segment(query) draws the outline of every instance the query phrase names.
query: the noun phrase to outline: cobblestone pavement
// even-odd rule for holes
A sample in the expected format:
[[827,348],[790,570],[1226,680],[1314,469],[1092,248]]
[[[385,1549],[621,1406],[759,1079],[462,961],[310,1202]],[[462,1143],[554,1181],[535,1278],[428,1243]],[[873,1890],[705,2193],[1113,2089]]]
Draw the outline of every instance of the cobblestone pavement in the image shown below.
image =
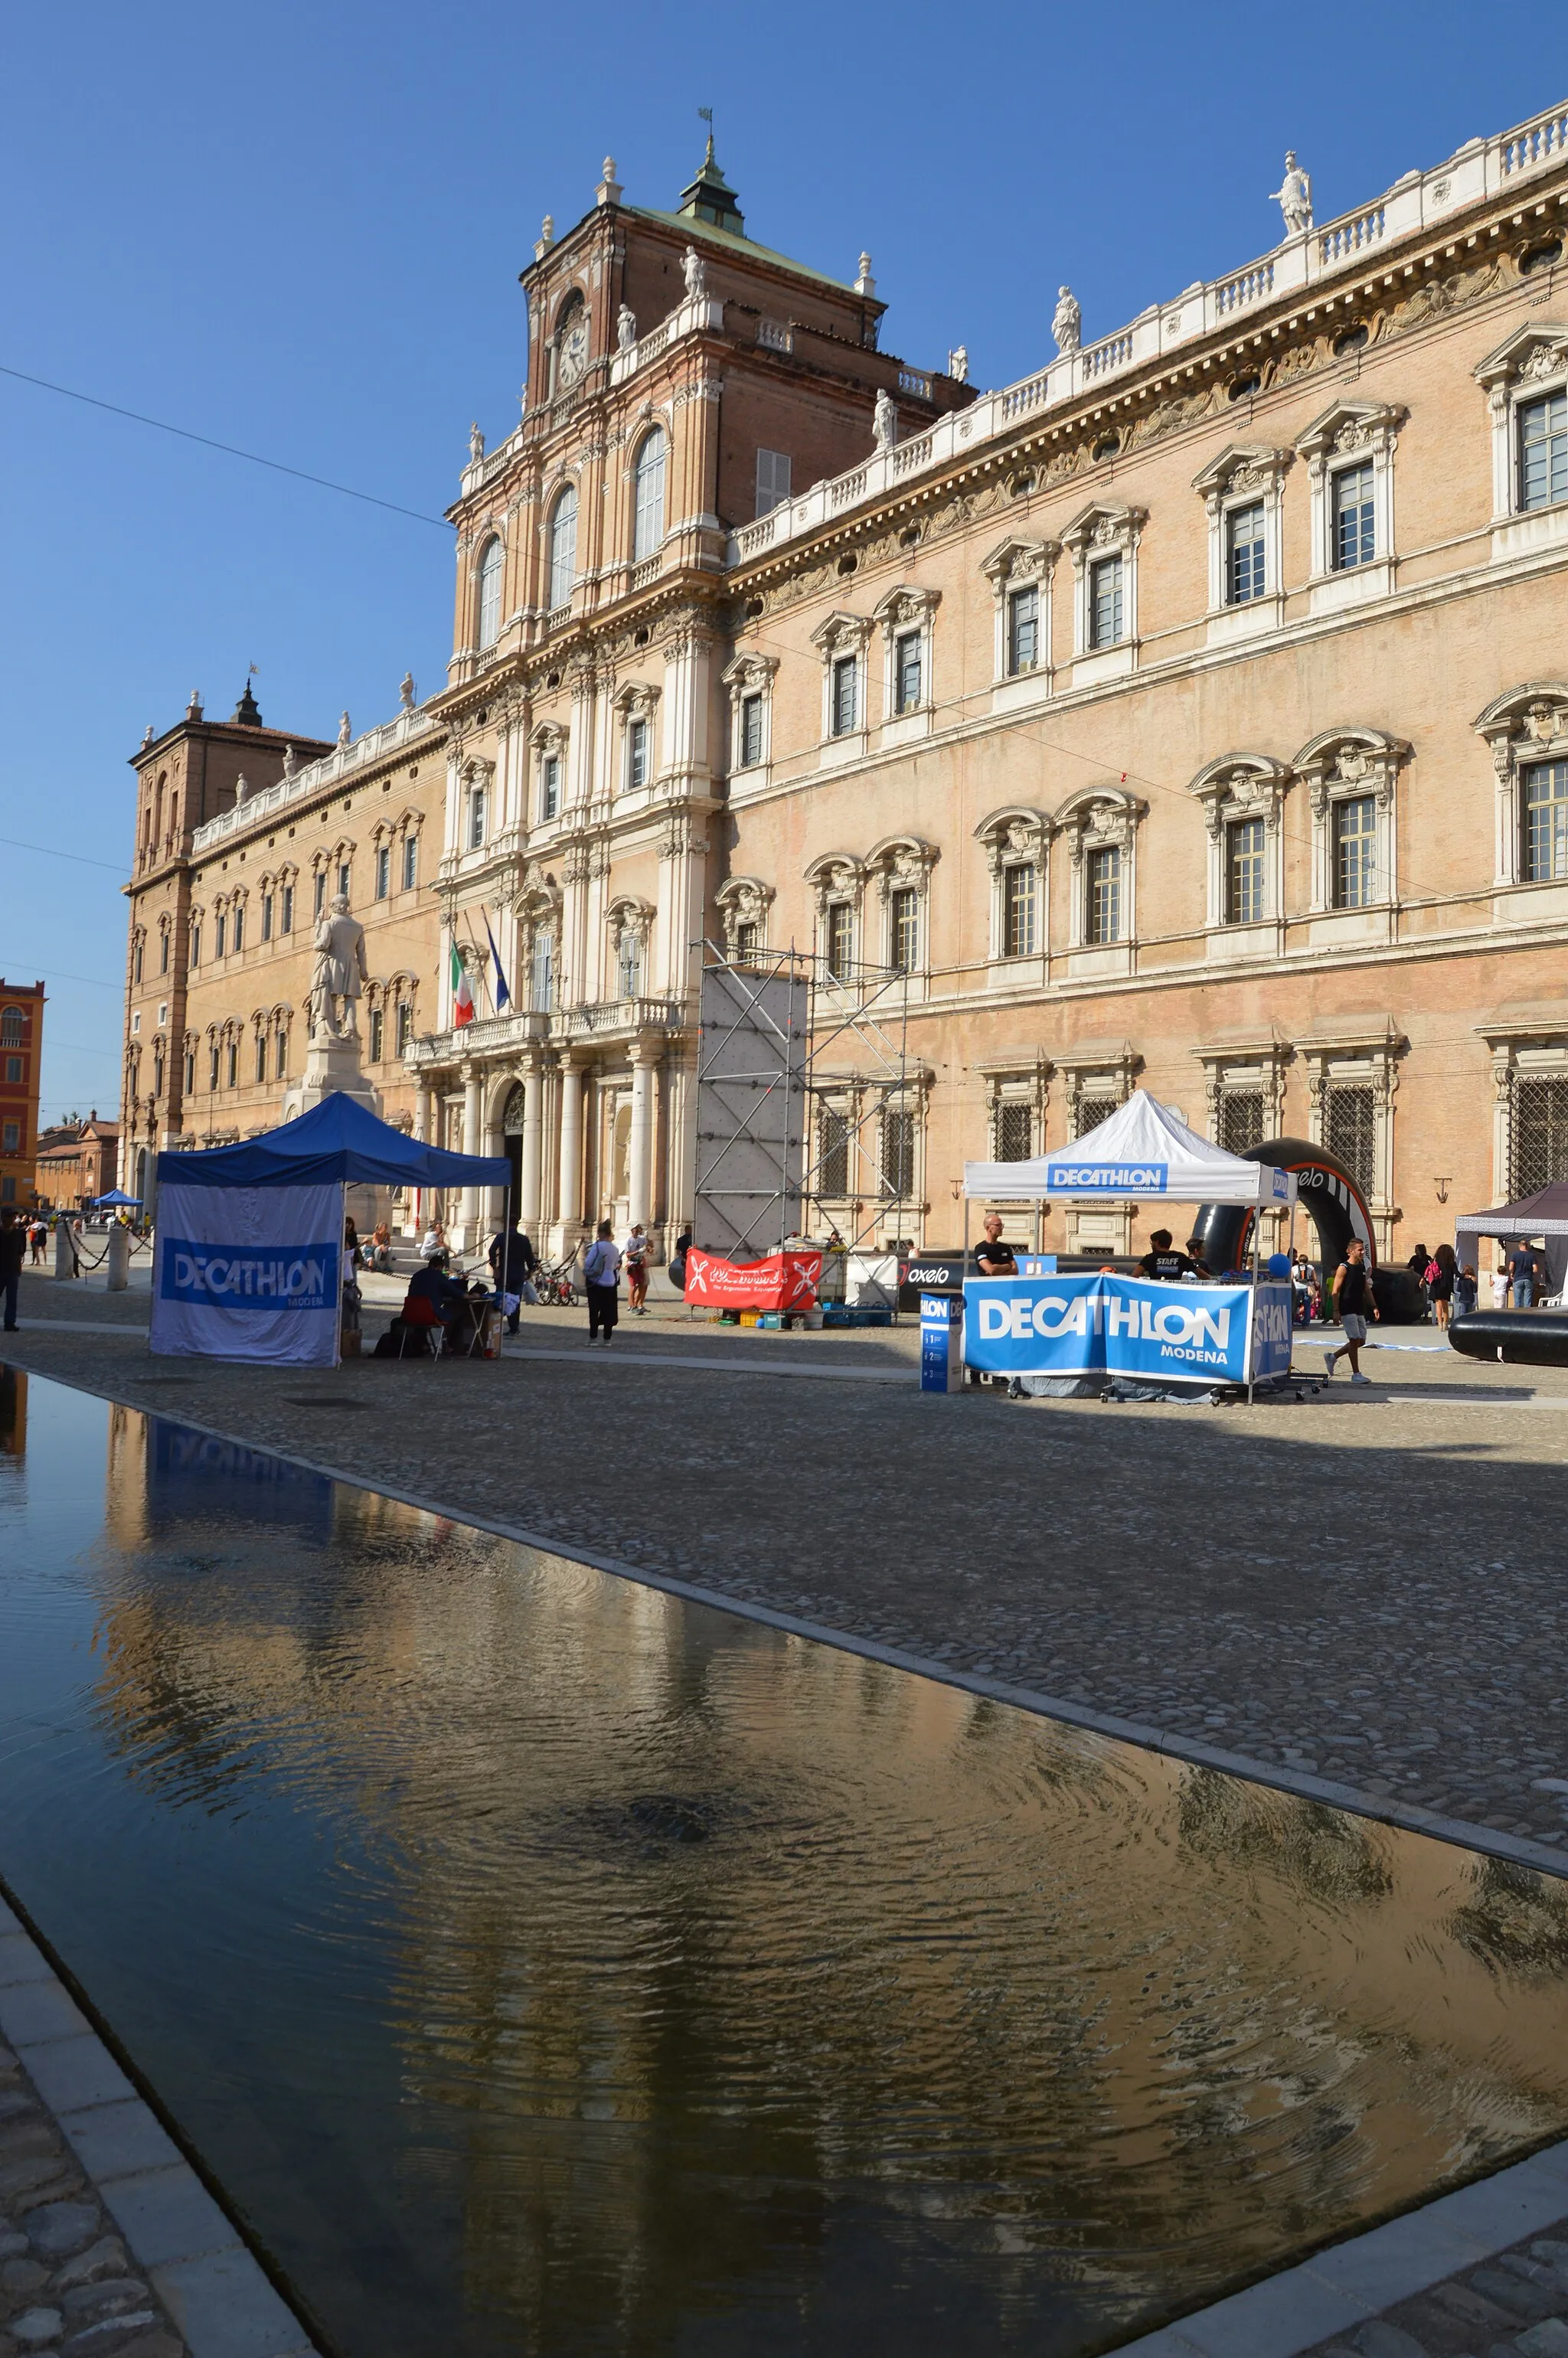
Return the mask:
[[1446,2279],[1359,2327],[1354,2333],[1314,2344],[1304,2358],[1568,2358],[1568,2223],[1562,2234],[1528,2239],[1487,2262]]
[[57,2358],[189,2358],[187,2347],[149,2287],[129,2260],[124,2244],[15,2053],[0,2045],[0,2358],[35,2352]]
[[[6,1341],[16,1363],[297,1455],[363,1480],[722,1593],[1270,1766],[1352,1787],[1374,1808],[1415,1807],[1545,1845],[1568,1862],[1568,1617],[1560,1540],[1568,1497],[1568,1371],[1488,1367],[1445,1353],[1378,1354],[1376,1386],[1258,1410],[1005,1401],[988,1390],[948,1399],[917,1391],[914,1330],[800,1337],[686,1325],[677,1314],[623,1324],[612,1352],[588,1350],[581,1314],[529,1312],[518,1348],[569,1354],[481,1363],[348,1362],[337,1371],[278,1370],[148,1358],[145,1300],[23,1277],[23,1331]],[[769,1380],[782,1365],[910,1371],[910,1383]],[[26,1325],[29,1317],[123,1325],[122,1336]],[[750,1375],[652,1361],[719,1357]]]

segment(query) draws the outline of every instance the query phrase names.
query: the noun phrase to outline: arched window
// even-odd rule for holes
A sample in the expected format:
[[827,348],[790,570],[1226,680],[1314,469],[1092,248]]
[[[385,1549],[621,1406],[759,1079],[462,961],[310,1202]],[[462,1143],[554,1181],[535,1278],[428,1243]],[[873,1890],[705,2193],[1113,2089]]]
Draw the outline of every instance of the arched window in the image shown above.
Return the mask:
[[666,438],[662,428],[656,426],[644,438],[636,458],[634,472],[634,524],[633,559],[638,562],[657,553],[665,535],[665,499]]
[[479,571],[479,624],[478,644],[481,652],[496,644],[500,631],[503,563],[503,545],[498,537],[492,536],[486,543],[481,555]]
[[575,486],[568,484],[560,493],[551,515],[549,529],[549,604],[552,609],[568,602],[576,573],[576,546],[578,500]]
[[8,1006],[0,1016],[0,1040],[8,1045],[20,1045],[24,1038],[24,1015],[21,1007]]

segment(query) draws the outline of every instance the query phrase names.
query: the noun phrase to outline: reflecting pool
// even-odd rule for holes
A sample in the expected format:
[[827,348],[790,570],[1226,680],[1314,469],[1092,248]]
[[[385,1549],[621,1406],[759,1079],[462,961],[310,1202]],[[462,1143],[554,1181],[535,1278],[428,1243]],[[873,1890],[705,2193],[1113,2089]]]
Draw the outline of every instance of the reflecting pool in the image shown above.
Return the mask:
[[[393,1503],[153,1417],[9,1371],[0,1373],[0,1868],[347,2358],[903,2353],[1088,2353],[1568,2125],[1568,1905],[1557,1882],[1109,1742]],[[200,1383],[172,1379],[166,1399],[200,1414]]]

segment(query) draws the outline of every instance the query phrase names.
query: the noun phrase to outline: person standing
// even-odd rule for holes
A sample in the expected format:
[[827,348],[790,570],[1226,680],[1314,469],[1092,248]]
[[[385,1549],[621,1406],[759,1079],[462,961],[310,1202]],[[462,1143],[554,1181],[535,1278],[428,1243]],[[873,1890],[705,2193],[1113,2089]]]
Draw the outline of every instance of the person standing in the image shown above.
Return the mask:
[[1332,1288],[1335,1309],[1346,1338],[1342,1347],[1325,1352],[1325,1371],[1331,1379],[1339,1356],[1349,1357],[1352,1384],[1368,1385],[1370,1380],[1359,1372],[1358,1354],[1367,1338],[1367,1311],[1376,1320],[1380,1316],[1371,1292],[1369,1272],[1365,1265],[1365,1249],[1360,1239],[1353,1238],[1346,1248],[1346,1259],[1336,1271]]
[[983,1238],[973,1249],[977,1274],[983,1277],[1007,1277],[1016,1275],[1016,1258],[1012,1247],[1002,1237],[1003,1223],[1000,1214],[991,1211],[983,1221]]
[[590,1346],[601,1340],[608,1347],[618,1318],[618,1283],[622,1256],[613,1241],[611,1222],[602,1219],[583,1260],[583,1271],[589,1325],[589,1341]]
[[29,1231],[32,1266],[37,1267],[43,1265],[45,1247],[47,1243],[49,1231],[47,1219],[40,1211],[34,1216]]
[[633,1224],[624,1250],[624,1264],[628,1288],[629,1306],[634,1315],[646,1315],[646,1299],[649,1279],[649,1258],[651,1243],[641,1223]]
[[673,1285],[684,1297],[687,1271],[687,1258],[693,1242],[693,1229],[688,1223],[676,1237],[667,1272]]
[[1466,1315],[1475,1311],[1477,1305],[1478,1292],[1476,1273],[1474,1266],[1466,1264],[1456,1270],[1454,1282],[1453,1315]]
[[14,1332],[18,1328],[19,1282],[27,1243],[27,1228],[10,1206],[0,1211],[0,1296],[4,1302],[4,1331]]
[[1520,1239],[1509,1256],[1507,1266],[1512,1305],[1517,1308],[1530,1309],[1533,1306],[1541,1269],[1541,1256],[1527,1239]]
[[1494,1308],[1500,1309],[1507,1306],[1509,1285],[1506,1249],[1499,1248],[1499,1258],[1492,1273],[1491,1283]]
[[1456,1258],[1453,1248],[1445,1243],[1436,1248],[1426,1272],[1427,1291],[1438,1328],[1444,1329],[1448,1326],[1454,1297],[1457,1271]]
[[538,1300],[531,1280],[537,1264],[535,1249],[514,1217],[509,1228],[497,1233],[489,1249],[488,1262],[495,1277],[496,1291],[509,1301],[512,1306],[506,1311],[507,1332],[518,1333],[521,1303],[524,1299]]

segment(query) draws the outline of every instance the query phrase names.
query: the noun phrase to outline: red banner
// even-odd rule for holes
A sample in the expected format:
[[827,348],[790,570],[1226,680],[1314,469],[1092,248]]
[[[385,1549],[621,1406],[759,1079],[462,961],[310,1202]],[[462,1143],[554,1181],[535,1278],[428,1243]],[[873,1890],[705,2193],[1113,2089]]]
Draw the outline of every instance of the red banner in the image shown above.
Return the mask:
[[808,1309],[815,1303],[823,1256],[816,1250],[787,1250],[742,1266],[691,1247],[686,1256],[685,1300],[723,1308],[795,1312]]

